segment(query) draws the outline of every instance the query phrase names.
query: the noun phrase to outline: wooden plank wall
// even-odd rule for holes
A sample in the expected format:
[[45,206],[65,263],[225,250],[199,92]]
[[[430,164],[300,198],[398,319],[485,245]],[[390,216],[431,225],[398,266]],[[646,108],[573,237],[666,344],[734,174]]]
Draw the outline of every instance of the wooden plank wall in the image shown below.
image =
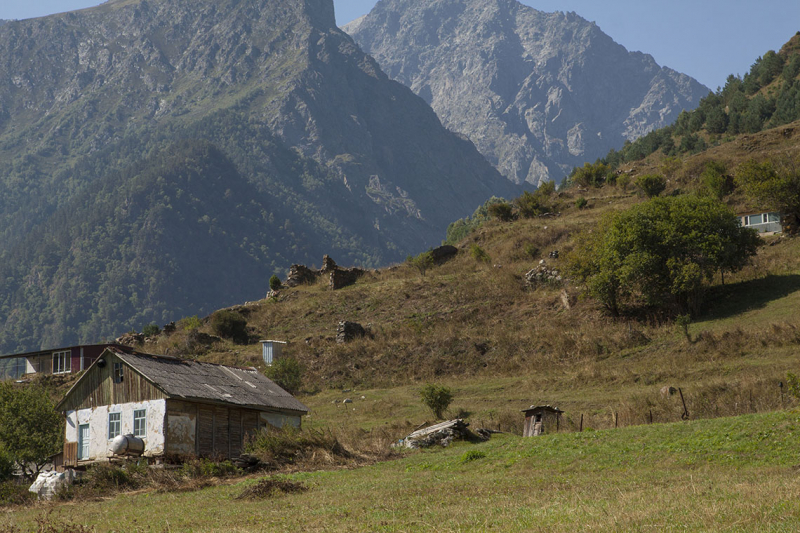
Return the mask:
[[164,399],[168,396],[124,363],[123,378],[122,383],[113,383],[113,363],[122,361],[112,355],[106,355],[104,368],[95,366],[82,378],[66,400],[63,407],[65,411],[92,408],[99,406]]
[[[259,419],[259,411],[255,410],[174,400],[167,400],[167,417],[171,411],[177,415],[188,415],[196,419],[195,456],[229,459],[237,457],[243,453],[245,440],[249,434],[255,433],[258,429]],[[170,448],[170,442],[166,441],[165,448],[169,454]]]

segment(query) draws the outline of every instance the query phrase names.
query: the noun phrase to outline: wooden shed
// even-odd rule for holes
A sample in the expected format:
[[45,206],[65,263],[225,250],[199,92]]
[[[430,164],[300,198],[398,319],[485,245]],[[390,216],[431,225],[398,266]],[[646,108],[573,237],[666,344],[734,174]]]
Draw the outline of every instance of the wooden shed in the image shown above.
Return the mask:
[[300,427],[301,417],[309,411],[302,403],[253,368],[241,368],[181,359],[175,357],[145,354],[128,349],[108,348],[66,394],[58,407],[66,416],[64,466],[74,466],[84,463],[107,460],[112,456],[111,443],[118,435],[131,435],[144,442],[143,456],[151,458],[194,456],[234,458],[242,454],[246,435],[268,425],[278,427],[288,424]]
[[554,433],[558,431],[560,427],[560,416],[564,412],[556,407],[547,405],[541,406],[532,406],[521,411],[525,414],[525,421],[523,437],[529,437],[538,436],[547,433]]

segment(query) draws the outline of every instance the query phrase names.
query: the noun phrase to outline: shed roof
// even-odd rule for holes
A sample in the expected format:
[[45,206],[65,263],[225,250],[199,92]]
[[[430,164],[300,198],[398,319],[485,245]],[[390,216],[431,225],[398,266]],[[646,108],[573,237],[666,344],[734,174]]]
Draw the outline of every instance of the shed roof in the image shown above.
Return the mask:
[[[169,397],[201,401],[220,402],[245,407],[286,410],[305,413],[310,410],[289,393],[253,368],[242,368],[182,359],[170,356],[147,354],[130,350],[108,348],[104,353],[111,353],[166,393]],[[66,394],[65,399],[75,387]]]
[[558,408],[549,405],[533,406],[530,407],[521,411],[527,414],[527,413],[537,411],[547,411],[560,414],[564,412]]

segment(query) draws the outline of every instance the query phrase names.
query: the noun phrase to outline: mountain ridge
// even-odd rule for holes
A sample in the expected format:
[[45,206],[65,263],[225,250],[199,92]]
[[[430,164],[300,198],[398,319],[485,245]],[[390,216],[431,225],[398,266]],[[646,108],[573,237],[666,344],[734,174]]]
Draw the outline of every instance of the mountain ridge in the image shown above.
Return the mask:
[[[594,159],[619,146],[673,120],[684,107],[693,107],[709,90],[687,76],[657,65],[651,55],[627,51],[596,26],[574,13],[543,13],[513,0],[382,0],[365,16],[342,27],[395,79],[405,84],[430,103],[447,128],[467,135],[504,176],[516,183],[533,183],[564,177],[572,167]],[[620,79],[628,80],[628,87],[620,87]]]
[[[9,163],[0,173],[0,271],[8,272],[0,299],[0,351],[8,352],[109,337],[149,322],[199,313],[262,294],[272,273],[282,274],[291,263],[315,261],[325,253],[334,253],[340,261],[370,267],[388,264],[439,243],[449,222],[470,212],[492,194],[511,196],[517,190],[499,175],[468,142],[445,130],[432,110],[408,89],[393,81],[334,24],[332,3],[325,0],[239,1],[115,0],[94,8],[3,25],[0,31],[0,154]],[[65,205],[74,208],[73,217],[90,217],[89,205],[125,205],[125,183],[109,182],[111,176],[134,181],[140,174],[172,176],[167,182],[147,181],[167,198],[143,194],[142,220],[156,225],[137,248],[121,248],[136,235],[119,231],[126,222],[115,208],[104,223],[116,240],[85,231],[86,222],[63,217]],[[148,218],[148,213],[176,211],[184,217],[187,242],[169,241],[206,250],[199,241],[203,216],[194,212],[196,202],[206,207],[213,230],[229,236],[238,247],[227,262],[175,262],[163,279],[156,274],[162,256],[169,256],[164,218]],[[246,181],[253,206],[252,225],[223,215],[208,196],[193,196],[191,186],[215,179],[219,171],[236,182]],[[241,288],[209,298],[190,295],[194,279],[208,279],[233,275]],[[156,302],[140,309],[121,303],[127,314],[115,312],[113,301],[99,294],[101,285],[120,302]],[[76,310],[70,291],[58,290],[81,278],[81,305]],[[91,261],[107,265],[97,280],[88,275]],[[158,297],[163,292],[181,295],[180,305]],[[37,246],[35,240],[61,242],[50,251]],[[150,272],[159,282],[150,285],[135,272]],[[197,175],[192,183],[180,181],[183,175]]]

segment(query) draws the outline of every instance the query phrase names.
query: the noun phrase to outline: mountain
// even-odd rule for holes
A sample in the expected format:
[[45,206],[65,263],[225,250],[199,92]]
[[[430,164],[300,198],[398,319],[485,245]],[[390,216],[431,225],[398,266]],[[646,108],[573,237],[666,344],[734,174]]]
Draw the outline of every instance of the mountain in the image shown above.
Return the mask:
[[336,26],[330,0],[112,0],[95,8],[36,19],[9,22],[0,27],[0,159],[5,163],[0,170],[0,353],[110,337],[153,321],[161,322],[264,296],[270,274],[283,272],[293,262],[313,263],[329,252],[340,262],[372,267],[396,261],[439,242],[448,223],[471,212],[490,195],[514,196],[516,190],[485,161],[471,143],[446,130],[431,109],[407,88],[393,81]]
[[365,51],[372,55],[392,78],[408,86],[432,105],[445,126],[468,137],[501,173],[515,183],[528,182],[534,184],[564,177],[573,167],[603,156],[611,149],[674,121],[682,110],[694,108],[710,90],[692,78],[656,64],[651,56],[638,52],[629,52],[601,31],[598,26],[573,13],[543,13],[513,0],[381,0],[369,14],[343,27]]

